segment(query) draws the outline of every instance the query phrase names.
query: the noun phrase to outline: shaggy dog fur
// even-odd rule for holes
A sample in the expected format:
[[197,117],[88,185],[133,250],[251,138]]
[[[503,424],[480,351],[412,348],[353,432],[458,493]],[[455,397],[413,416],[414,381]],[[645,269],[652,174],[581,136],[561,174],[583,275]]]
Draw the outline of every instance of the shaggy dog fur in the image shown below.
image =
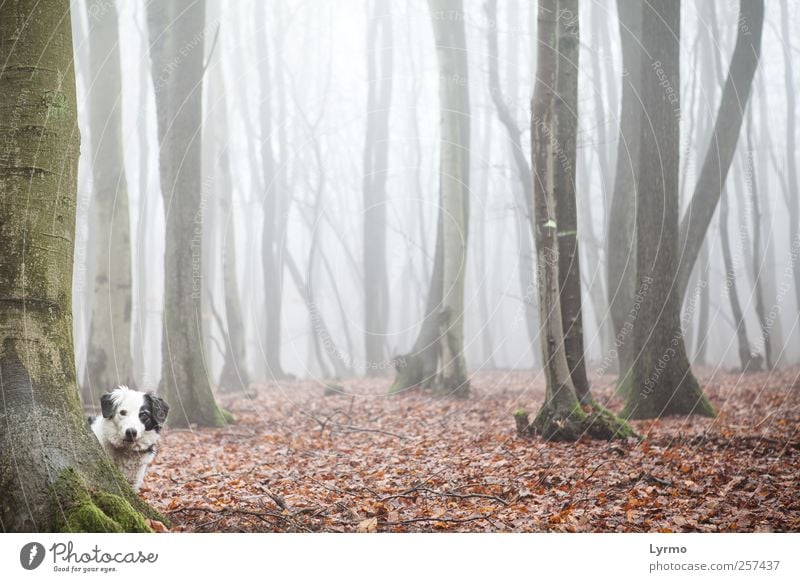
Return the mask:
[[165,401],[152,392],[145,393],[130,389],[125,386],[120,386],[111,392],[103,395],[101,399],[102,416],[88,419],[94,433],[111,459],[137,492],[141,487],[147,467],[156,455],[160,432],[167,415],[169,407]]

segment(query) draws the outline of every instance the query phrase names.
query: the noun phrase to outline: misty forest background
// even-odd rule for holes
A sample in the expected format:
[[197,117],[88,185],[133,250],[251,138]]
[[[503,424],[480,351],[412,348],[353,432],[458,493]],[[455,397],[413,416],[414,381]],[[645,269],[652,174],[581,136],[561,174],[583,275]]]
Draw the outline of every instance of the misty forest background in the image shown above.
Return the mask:
[[[202,177],[193,180],[200,189],[196,246],[204,364],[213,386],[240,391],[250,379],[349,376],[371,372],[394,373],[391,358],[409,350],[424,316],[438,216],[439,144],[438,69],[428,6],[423,2],[364,4],[209,2],[204,22],[195,22],[154,84],[163,86],[184,73],[183,59],[202,54],[202,78],[186,81],[202,88],[202,112],[189,136],[202,151]],[[146,10],[142,3],[120,3],[118,18],[108,2],[73,3],[79,117],[82,136],[73,300],[76,356],[82,384],[98,384],[99,393],[120,381],[155,387],[161,378],[165,222],[159,175],[159,139],[155,98]],[[792,255],[791,236],[797,237],[795,156],[793,43],[788,34],[797,8],[786,1],[767,4],[759,67],[722,199],[723,208],[714,215],[682,310],[688,352],[696,365],[741,367],[736,329],[746,327],[750,352],[766,356],[758,307],[768,321],[771,366],[796,364],[800,355],[796,285],[797,251]],[[464,353],[469,370],[541,368],[534,274],[534,247],[515,149],[530,160],[529,105],[536,66],[536,4],[466,2],[464,7],[471,125],[469,238],[464,297]],[[590,367],[616,372],[615,332],[609,306],[609,225],[618,163],[622,66],[616,3],[588,2],[581,6],[577,180],[586,356]],[[682,211],[690,201],[707,149],[737,34],[739,2],[682,2],[680,177]],[[132,294],[126,306],[97,281],[97,263],[111,258],[110,289],[124,287],[128,253]],[[365,304],[372,294],[380,308],[365,340]],[[99,346],[103,371],[86,374],[91,345]],[[368,274],[364,259],[375,245],[380,265]],[[224,370],[226,354],[237,357],[234,374]],[[738,291],[739,313],[731,311],[731,291]],[[114,246],[124,230],[131,247]],[[97,323],[98,315],[110,316],[115,325]]]
[[[8,144],[0,160],[1,246],[6,245],[0,291],[4,409],[0,430],[0,486],[11,492],[0,514],[2,530],[207,531],[800,531],[800,504],[797,497],[800,352],[800,199],[796,152],[799,6],[788,0],[581,1],[414,0],[408,1],[267,2],[63,0],[47,16],[28,0],[0,8],[0,46],[8,61],[0,78],[0,128]],[[171,406],[161,449],[138,497],[104,458],[81,418],[117,383],[159,392]],[[61,427],[75,445],[68,449],[40,426]],[[31,215],[23,193],[41,194]]]

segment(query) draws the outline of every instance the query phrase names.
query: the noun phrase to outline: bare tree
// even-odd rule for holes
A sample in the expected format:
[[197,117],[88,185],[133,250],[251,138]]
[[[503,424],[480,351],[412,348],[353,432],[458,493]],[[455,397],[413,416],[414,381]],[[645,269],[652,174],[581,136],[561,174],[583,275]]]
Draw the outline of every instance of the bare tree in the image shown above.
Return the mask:
[[156,96],[159,142],[160,178],[166,218],[165,287],[164,303],[162,391],[175,412],[170,421],[173,426],[187,426],[191,423],[207,426],[220,426],[232,419],[216,405],[203,355],[202,282],[202,223],[205,210],[204,190],[201,178],[201,138],[203,55],[203,34],[205,22],[205,0],[165,0],[149,2],[147,6],[153,79]]
[[488,23],[487,33],[489,92],[501,123],[506,131],[508,139],[508,146],[513,160],[518,183],[510,185],[514,196],[514,211],[519,243],[518,271],[525,317],[526,329],[533,353],[537,352],[536,345],[539,331],[532,291],[535,287],[534,272],[535,253],[533,239],[532,202],[529,194],[532,190],[531,168],[522,148],[522,133],[515,120],[501,86],[498,65],[499,54],[498,41],[497,0],[487,0],[484,6]]
[[22,0],[0,5],[0,53],[5,63],[0,72],[0,259],[0,378],[0,479],[3,501],[0,505],[0,528],[7,532],[149,531],[145,517],[160,517],[136,495],[105,454],[86,423],[78,396],[72,334],[72,280],[79,143],[69,1],[53,0],[44,11],[38,1]]
[[[284,254],[283,249],[288,211],[287,202],[287,186],[284,166],[285,160],[278,162],[273,147],[272,105],[274,97],[278,97],[279,109],[285,109],[282,83],[278,83],[283,68],[278,50],[281,46],[280,38],[275,40],[276,54],[274,60],[270,52],[270,34],[264,34],[257,41],[257,52],[260,62],[259,75],[260,163],[264,178],[261,186],[263,217],[264,221],[261,250],[265,299],[265,332],[264,355],[268,376],[273,379],[286,377],[281,362],[281,344]],[[255,4],[255,21],[261,26],[267,27],[267,3],[259,2]],[[285,155],[285,130],[282,122],[276,127],[282,151],[280,155]],[[285,120],[285,111],[279,113],[278,119]],[[275,80],[274,88],[270,83],[271,72]],[[280,21],[276,28],[283,29]]]
[[469,206],[469,182],[470,118],[466,38],[464,26],[464,12],[461,0],[428,0],[439,66],[439,92],[441,127],[440,152],[440,206],[437,231],[436,253],[424,321],[411,353],[396,358],[397,376],[390,390],[396,392],[417,385],[427,385],[444,394],[466,397],[470,393],[463,353],[463,310]]
[[[633,432],[626,424],[601,407],[593,405],[586,379],[579,376],[586,371],[577,366],[571,367],[570,358],[582,358],[583,346],[576,347],[574,340],[580,337],[580,283],[577,265],[573,274],[571,262],[577,256],[575,198],[577,106],[577,85],[579,38],[578,0],[540,0],[538,12],[538,36],[537,71],[532,102],[531,132],[533,163],[533,199],[537,256],[539,317],[542,325],[541,345],[546,385],[545,400],[530,426],[527,412],[521,409],[515,413],[518,432],[534,432],[549,440],[575,441],[585,434],[602,439],[631,436]],[[566,342],[565,322],[573,328],[572,345]],[[561,243],[568,238],[564,252],[569,261],[561,259]],[[568,271],[565,277],[559,273],[563,265]],[[584,383],[578,391],[575,378]],[[562,297],[567,301],[567,308],[562,303]]]
[[791,54],[792,38],[789,27],[790,17],[786,0],[781,0],[781,32],[784,55],[784,83],[786,98],[787,115],[786,122],[786,144],[787,158],[785,188],[783,188],[784,200],[789,213],[789,246],[794,276],[794,287],[798,310],[800,310],[800,186],[797,173],[796,133],[797,115],[796,111],[797,105],[793,62]]
[[636,246],[634,205],[639,143],[642,120],[642,109],[639,96],[641,92],[641,20],[642,3],[637,0],[617,0],[617,6],[622,52],[622,64],[621,117],[617,150],[615,180],[609,216],[607,243],[607,290],[619,366],[619,387],[622,392],[627,392],[626,384],[630,384],[630,373],[634,348],[632,341],[633,311],[635,287]]
[[632,387],[628,392],[624,415],[636,418],[651,418],[663,415],[696,413],[713,416],[714,412],[692,373],[686,353],[680,320],[681,298],[674,285],[680,258],[678,243],[679,181],[680,51],[680,5],[671,1],[642,5],[641,101],[649,123],[642,124],[638,150],[638,167],[650,169],[636,173],[636,290],[643,298],[633,330],[634,345],[638,348],[633,360]]
[[97,403],[101,394],[120,384],[134,383],[131,344],[132,287],[130,229],[128,206],[128,192],[122,149],[122,94],[117,14],[115,5],[112,1],[98,10],[92,10],[89,16],[90,71],[89,88],[93,189],[95,273],[93,306],[88,349],[84,398]]
[[367,71],[368,77],[366,133],[363,158],[363,240],[365,313],[364,317],[366,372],[369,376],[378,375],[383,369],[385,339],[389,309],[389,290],[386,260],[386,236],[387,232],[386,203],[386,186],[388,170],[389,121],[392,94],[393,46],[391,4],[381,0],[374,0],[370,4],[370,13],[367,28]]
[[737,38],[714,127],[701,171],[688,207],[681,222],[680,237],[681,260],[679,266],[677,291],[682,297],[686,291],[691,273],[700,251],[707,229],[716,210],[735,151],[748,99],[759,60],[764,16],[764,0],[741,0],[739,14]]

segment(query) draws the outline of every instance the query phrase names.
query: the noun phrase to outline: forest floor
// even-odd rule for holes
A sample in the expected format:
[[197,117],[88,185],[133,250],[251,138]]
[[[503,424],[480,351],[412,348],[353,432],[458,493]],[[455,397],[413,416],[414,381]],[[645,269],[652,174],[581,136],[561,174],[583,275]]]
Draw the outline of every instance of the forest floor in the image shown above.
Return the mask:
[[[165,430],[160,451],[145,480],[142,496],[172,521],[172,531],[333,531],[337,532],[470,531],[651,532],[800,531],[800,368],[770,373],[741,374],[702,369],[697,373],[719,415],[716,419],[678,417],[632,423],[644,441],[554,443],[517,437],[512,412],[522,406],[536,412],[544,393],[542,376],[524,372],[487,372],[472,376],[472,396],[466,400],[441,399],[419,390],[391,397],[385,395],[389,379],[357,379],[340,382],[344,393],[325,394],[325,386],[312,381],[291,381],[252,386],[249,393],[219,399],[237,417],[237,423],[223,429]],[[622,401],[613,394],[612,375],[594,379],[595,394],[613,410],[621,410]]]

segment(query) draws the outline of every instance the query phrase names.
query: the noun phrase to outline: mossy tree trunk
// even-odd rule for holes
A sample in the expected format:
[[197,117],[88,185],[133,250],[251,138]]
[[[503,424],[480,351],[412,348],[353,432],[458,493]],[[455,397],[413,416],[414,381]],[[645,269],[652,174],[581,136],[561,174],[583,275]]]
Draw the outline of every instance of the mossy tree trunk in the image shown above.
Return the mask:
[[165,277],[161,393],[173,408],[169,423],[174,426],[188,426],[191,422],[203,426],[223,426],[228,417],[217,405],[212,391],[203,353],[202,281],[202,238],[204,214],[207,209],[208,188],[201,180],[201,137],[203,50],[205,4],[203,0],[164,0],[147,4],[153,82],[155,90],[159,141],[160,179],[166,219]]
[[69,1],[53,0],[44,11],[36,0],[22,0],[0,5],[0,53],[4,61],[0,77],[0,265],[0,417],[0,529],[7,532],[88,531],[149,531],[145,517],[159,518],[158,514],[141,501],[109,460],[90,431],[79,402],[73,348],[71,298],[79,142]]
[[95,404],[101,395],[119,384],[133,384],[133,366],[131,345],[132,274],[127,182],[125,173],[122,146],[122,97],[117,12],[113,1],[89,15],[89,44],[90,68],[89,91],[90,104],[89,113],[92,160],[94,225],[95,278],[92,316],[89,337],[84,398]]
[[[577,53],[579,45],[578,12],[577,0],[541,0],[539,4],[537,69],[532,104],[531,132],[533,163],[533,201],[537,255],[537,275],[542,354],[546,384],[545,399],[539,412],[531,424],[527,423],[527,412],[520,410],[515,415],[519,433],[534,432],[549,440],[575,441],[585,435],[605,439],[632,436],[633,432],[626,424],[592,401],[584,373],[582,392],[577,392],[573,375],[580,379],[581,368],[571,368],[567,353],[568,349],[578,349],[582,358],[582,333],[578,335],[581,345],[567,344],[565,336],[565,320],[571,326],[580,325],[580,287],[573,289],[574,281],[560,275],[562,262],[560,258],[562,235],[578,229],[575,211],[575,140],[577,113]],[[566,246],[568,254],[577,252],[575,236]],[[568,298],[569,304],[565,309],[561,298]],[[559,224],[558,220],[563,218],[566,226]]]
[[650,169],[636,174],[637,287],[642,293],[641,306],[634,329],[634,339],[638,350],[633,363],[632,386],[628,392],[624,415],[636,418],[652,418],[664,415],[697,413],[712,416],[714,412],[691,371],[686,353],[680,319],[682,297],[675,284],[680,254],[678,246],[678,220],[680,80],[679,68],[680,38],[680,4],[664,2],[642,6],[642,49],[644,55],[659,55],[657,60],[641,59],[641,96],[648,123],[642,125],[639,147],[639,167]]

